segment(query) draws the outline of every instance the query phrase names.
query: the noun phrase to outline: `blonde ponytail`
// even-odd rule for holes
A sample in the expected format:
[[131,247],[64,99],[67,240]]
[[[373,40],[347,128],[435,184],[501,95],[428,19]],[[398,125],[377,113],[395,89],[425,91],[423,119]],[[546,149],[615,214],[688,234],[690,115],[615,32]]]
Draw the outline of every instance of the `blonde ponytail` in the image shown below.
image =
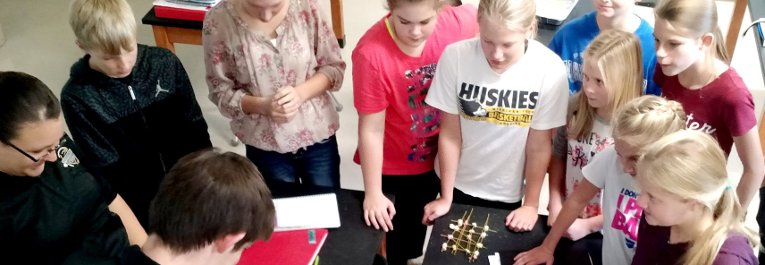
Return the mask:
[[724,42],[724,39],[720,29],[718,25],[714,30],[713,34],[714,38],[715,56],[727,64],[730,65],[731,58],[729,57],[728,52],[726,46]]
[[730,235],[739,235],[745,237],[753,247],[759,246],[759,239],[756,233],[744,226],[744,211],[738,201],[736,193],[730,186],[728,181],[725,156],[715,139],[705,133],[693,130],[682,130],[666,136],[646,147],[642,156],[637,165],[638,178],[649,185],[681,198],[695,201],[704,207],[704,213],[712,216],[713,222],[710,227],[705,228],[703,232],[690,241],[690,247],[681,260],[684,265],[711,265],[715,259],[722,245]]
[[695,264],[712,264],[714,261],[722,245],[731,233],[736,233],[748,238],[751,245],[759,245],[759,240],[757,236],[740,222],[744,217],[744,212],[738,201],[735,189],[726,188],[721,197],[714,210],[714,222],[711,227],[706,230],[690,243],[690,247],[682,259],[682,264],[690,265]]
[[718,25],[718,15],[715,0],[660,0],[654,9],[656,18],[665,20],[670,23],[673,27],[681,29],[688,32],[690,37],[697,38],[709,33],[713,34],[713,45],[714,49],[710,49],[710,54],[723,61],[728,65],[730,62],[722,35]]

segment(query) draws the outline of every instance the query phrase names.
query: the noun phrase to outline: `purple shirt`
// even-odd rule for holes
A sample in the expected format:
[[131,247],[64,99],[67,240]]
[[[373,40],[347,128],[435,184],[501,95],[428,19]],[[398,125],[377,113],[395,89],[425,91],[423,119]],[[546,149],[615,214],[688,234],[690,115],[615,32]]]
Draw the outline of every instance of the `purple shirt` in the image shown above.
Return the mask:
[[[647,223],[644,216],[642,216],[638,231],[638,237],[641,241],[636,250],[636,253],[632,261],[632,265],[677,265],[689,247],[689,243],[669,244],[670,231],[670,227],[653,226]],[[731,235],[725,240],[712,265],[757,265],[758,261],[753,251],[746,238],[740,235]]]

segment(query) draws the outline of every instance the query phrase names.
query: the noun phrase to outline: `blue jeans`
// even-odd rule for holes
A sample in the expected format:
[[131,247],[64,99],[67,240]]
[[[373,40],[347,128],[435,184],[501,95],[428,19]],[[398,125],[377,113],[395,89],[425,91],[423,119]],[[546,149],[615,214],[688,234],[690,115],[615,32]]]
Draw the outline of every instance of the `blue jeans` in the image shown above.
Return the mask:
[[339,170],[340,160],[336,138],[334,135],[326,140],[301,149],[293,153],[280,153],[273,151],[265,151],[249,145],[246,146],[246,155],[256,166],[263,176],[266,181],[274,180],[292,183],[298,183],[336,188],[340,188],[340,177]]

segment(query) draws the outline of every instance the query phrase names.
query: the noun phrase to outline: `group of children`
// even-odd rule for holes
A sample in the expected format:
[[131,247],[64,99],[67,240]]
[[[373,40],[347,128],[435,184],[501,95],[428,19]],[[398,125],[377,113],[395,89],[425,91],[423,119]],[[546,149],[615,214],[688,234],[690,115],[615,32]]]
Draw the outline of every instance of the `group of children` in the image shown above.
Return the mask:
[[[633,13],[634,0],[592,0],[597,10],[563,25],[547,47],[534,39],[537,28],[535,0],[481,0],[477,8],[439,0],[385,0],[390,12],[361,36],[352,54],[354,103],[359,113],[357,161],[361,166],[365,190],[362,217],[368,225],[387,232],[387,264],[402,264],[421,255],[427,226],[448,212],[453,202],[509,210],[504,223],[516,233],[531,230],[538,221],[539,199],[545,174],[550,175],[549,225],[553,226],[543,244],[515,257],[516,264],[727,264],[757,264],[753,249],[760,246],[760,237],[742,225],[745,210],[764,178],[765,164],[756,131],[753,97],[729,63],[720,35],[714,0],[660,0],[655,8],[655,29]],[[245,245],[268,237],[273,228],[274,208],[265,182],[284,181],[339,188],[339,157],[335,134],[340,123],[329,93],[342,87],[345,65],[337,43],[315,0],[224,0],[207,12],[202,33],[209,98],[231,122],[233,133],[246,144],[246,157],[212,151],[207,128],[181,61],[168,51],[135,43],[135,18],[124,0],[74,0],[69,18],[77,44],[87,54],[73,65],[59,102],[46,86],[31,75],[1,71],[0,152],[0,224],[2,253],[31,255],[27,245],[56,255],[32,257],[37,264],[107,264],[117,258],[123,264],[234,264]],[[734,191],[724,167],[733,144],[745,168]],[[77,147],[63,132],[62,111]],[[382,194],[394,194],[395,203]]]
[[[549,225],[553,227],[542,246],[516,256],[516,264],[555,263],[559,264],[757,264],[753,248],[758,248],[760,239],[743,225],[743,212],[762,183],[765,163],[755,130],[753,97],[727,60],[717,23],[715,1],[663,0],[655,7],[656,29],[633,13],[634,0],[592,0],[597,10],[562,26],[547,48],[533,39],[536,24],[533,0],[481,0],[476,14],[464,14],[465,6],[444,6],[436,0],[387,1],[390,13],[365,33],[353,53],[354,102],[359,112],[359,140],[357,162],[361,163],[365,186],[364,217],[368,225],[388,231],[389,264],[401,264],[420,255],[425,226],[449,211],[452,202],[509,210],[505,225],[516,232],[529,231],[537,220],[539,193],[546,172],[550,177]],[[734,143],[745,169],[733,194],[724,165]],[[433,193],[433,176],[440,177],[440,196]],[[460,34],[475,29],[472,19],[478,22],[477,38]],[[396,196],[395,205],[382,196],[383,191]],[[712,137],[682,131],[686,128],[700,131]],[[669,209],[670,202],[682,202],[682,208]],[[421,225],[415,230],[417,216],[413,211],[421,212]],[[639,237],[648,237],[649,244],[639,244]],[[701,162],[673,166],[691,160]]]

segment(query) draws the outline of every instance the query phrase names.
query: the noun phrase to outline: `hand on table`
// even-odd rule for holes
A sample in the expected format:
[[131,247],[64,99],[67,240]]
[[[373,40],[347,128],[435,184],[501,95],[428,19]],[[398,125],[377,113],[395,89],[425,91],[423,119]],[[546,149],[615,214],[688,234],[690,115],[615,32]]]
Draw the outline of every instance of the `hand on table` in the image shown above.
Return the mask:
[[514,259],[514,265],[534,265],[541,264],[552,265],[554,259],[553,255],[553,251],[548,249],[542,245],[541,245],[529,251],[518,254]]
[[376,193],[374,194],[366,194],[363,202],[364,218],[367,226],[372,226],[376,229],[381,229],[386,232],[393,230],[392,220],[396,212],[394,205],[390,200],[381,193]]
[[535,224],[538,218],[537,208],[530,206],[521,206],[521,207],[513,211],[507,216],[505,224],[508,228],[516,232],[522,232],[531,231]]
[[425,225],[432,225],[436,219],[446,214],[449,210],[451,206],[451,200],[446,199],[442,197],[428,203],[424,208],[424,214],[421,222]]

